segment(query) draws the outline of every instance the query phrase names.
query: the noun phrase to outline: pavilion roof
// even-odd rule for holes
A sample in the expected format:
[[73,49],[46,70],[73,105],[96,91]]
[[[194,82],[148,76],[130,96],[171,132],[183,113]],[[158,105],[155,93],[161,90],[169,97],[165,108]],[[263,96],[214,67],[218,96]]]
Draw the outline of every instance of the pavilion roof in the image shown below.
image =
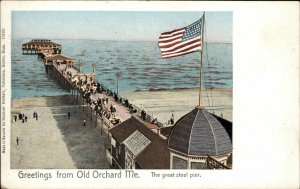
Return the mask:
[[185,154],[188,156],[215,156],[224,155],[232,152],[232,145],[231,140],[227,132],[221,123],[212,115],[204,109],[196,108],[178,120],[172,128],[169,136],[168,143],[168,147],[172,150]]
[[59,54],[54,54],[56,55],[52,55],[44,58],[51,61],[54,60],[75,60],[75,59],[65,55]]

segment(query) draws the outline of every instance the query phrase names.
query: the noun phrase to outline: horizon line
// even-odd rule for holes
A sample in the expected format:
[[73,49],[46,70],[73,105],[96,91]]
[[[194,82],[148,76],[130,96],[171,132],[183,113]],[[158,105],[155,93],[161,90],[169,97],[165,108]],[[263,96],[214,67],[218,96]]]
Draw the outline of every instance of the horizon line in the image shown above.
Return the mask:
[[[158,40],[143,40],[131,39],[125,40],[127,39],[118,39],[120,40],[112,39],[96,39],[80,38],[51,38],[53,39],[49,38],[44,38],[46,37],[38,38],[23,37],[25,38],[17,37],[15,37],[17,38],[12,37],[11,39],[17,40],[18,39],[40,39],[57,40],[83,40],[100,41],[116,41],[131,42],[129,41],[138,42],[158,42]],[[224,41],[207,41],[207,43],[217,43],[232,44],[232,42]]]

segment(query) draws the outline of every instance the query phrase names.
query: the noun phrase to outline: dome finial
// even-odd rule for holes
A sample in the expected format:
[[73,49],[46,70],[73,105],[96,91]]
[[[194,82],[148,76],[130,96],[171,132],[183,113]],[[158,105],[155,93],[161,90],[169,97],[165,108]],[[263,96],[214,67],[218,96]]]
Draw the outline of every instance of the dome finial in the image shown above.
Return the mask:
[[204,106],[201,106],[199,105],[195,107],[196,109],[201,110],[205,109]]

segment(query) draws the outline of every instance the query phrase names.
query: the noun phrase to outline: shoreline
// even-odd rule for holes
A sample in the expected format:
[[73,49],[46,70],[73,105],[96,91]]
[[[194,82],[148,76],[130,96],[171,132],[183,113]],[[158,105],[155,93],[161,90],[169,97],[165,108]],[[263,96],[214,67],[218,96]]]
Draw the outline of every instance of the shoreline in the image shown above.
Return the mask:
[[[191,111],[198,105],[199,101],[199,89],[195,88],[190,89],[173,89],[169,90],[147,91],[142,91],[126,92],[120,93],[121,96],[128,99],[130,103],[134,104],[144,110],[153,117],[155,117],[163,124],[167,122],[170,118],[173,112],[175,117],[175,122],[181,117],[187,113]],[[205,108],[216,115],[224,118],[232,122],[232,89],[225,89],[221,88],[223,89],[204,90],[202,97],[203,97],[202,104]]]
[[[186,89],[180,88],[175,89],[157,90],[152,91],[146,90],[133,91],[121,92],[120,96],[129,100],[129,102],[145,110],[148,114],[152,115],[158,119],[161,123],[166,123],[173,112],[175,116],[175,121],[179,119],[179,118],[195,108],[198,104],[199,89],[195,88]],[[203,104],[206,109],[219,116],[224,116],[222,117],[232,122],[232,89],[222,88],[208,90],[204,89],[203,94]],[[70,95],[60,95],[58,96],[49,96],[29,97],[12,99],[12,110],[20,108],[48,107],[55,106],[69,106],[77,104],[71,101],[70,100]],[[213,102],[214,107],[211,107]],[[212,96],[212,100],[210,99]]]
[[[163,88],[155,89],[149,88],[151,89],[139,89],[131,91],[125,91],[120,93],[133,92],[145,92],[162,91],[176,91],[174,92],[188,90],[194,91],[192,90],[198,90],[199,92],[199,88]],[[203,88],[204,91],[208,90],[219,91],[232,91],[232,88],[214,88],[210,89],[206,88]]]
[[[199,88],[161,88],[159,89],[139,89],[127,91],[124,91],[120,92],[120,94],[134,92],[150,92],[167,91],[179,92],[180,91],[188,91],[186,90],[192,91],[196,90],[199,91]],[[12,102],[13,100],[22,99],[30,98],[51,97],[56,97],[65,96],[69,96],[69,94],[63,94],[61,95],[54,95],[56,96],[51,95],[33,96],[27,97],[15,98],[11,98]],[[203,88],[204,91],[210,90],[215,91],[231,91],[234,89],[230,88],[215,88],[211,89]]]
[[73,102],[70,99],[70,95],[60,95],[58,96],[45,96],[27,97],[21,98],[11,99],[11,108],[12,110],[20,108],[19,109],[38,107],[44,107],[63,106],[72,106],[77,104]]

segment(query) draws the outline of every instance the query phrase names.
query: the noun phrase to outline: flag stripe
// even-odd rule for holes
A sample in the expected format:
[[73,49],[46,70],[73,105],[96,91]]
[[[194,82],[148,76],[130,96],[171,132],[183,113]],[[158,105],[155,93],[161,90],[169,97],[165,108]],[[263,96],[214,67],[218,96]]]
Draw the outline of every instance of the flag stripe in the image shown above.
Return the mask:
[[172,44],[177,45],[173,43],[180,42],[181,42],[182,38],[179,39],[177,39],[170,42],[159,43],[159,47],[161,46],[170,45]]
[[182,48],[178,49],[174,51],[164,52],[162,52],[162,55],[168,55],[174,53],[178,53],[186,51],[188,51],[197,47],[199,47],[200,51],[201,50],[201,46],[198,45],[201,45],[200,41],[197,45],[197,42],[196,44],[188,45],[190,46],[185,46]]
[[175,36],[168,38],[160,40],[158,41],[160,42],[164,42],[164,43],[168,42],[172,42],[174,40],[178,39],[182,39],[182,35],[183,37],[182,33],[181,35]]
[[189,45],[194,43],[201,42],[201,38],[199,37],[197,38],[195,38],[191,40],[184,42],[178,42],[168,45],[164,46],[160,46],[161,50],[161,52],[163,52],[173,50],[177,50],[179,48]]
[[174,46],[181,43],[180,40],[179,40],[175,41],[175,42],[164,45],[160,45],[158,46],[162,49],[160,50]]
[[175,33],[181,30],[184,30],[184,28],[179,28],[181,29],[176,29],[169,32],[165,32],[160,35],[172,35],[170,34]]
[[196,47],[194,48],[193,48],[189,50],[183,52],[179,52],[166,55],[163,55],[163,57],[168,57],[180,55],[185,54],[187,52],[192,52],[197,50],[201,50],[201,48],[200,47]]
[[159,39],[164,39],[169,38],[173,36],[182,35],[184,34],[184,30],[180,30],[182,31],[179,31],[169,35],[160,35]]

